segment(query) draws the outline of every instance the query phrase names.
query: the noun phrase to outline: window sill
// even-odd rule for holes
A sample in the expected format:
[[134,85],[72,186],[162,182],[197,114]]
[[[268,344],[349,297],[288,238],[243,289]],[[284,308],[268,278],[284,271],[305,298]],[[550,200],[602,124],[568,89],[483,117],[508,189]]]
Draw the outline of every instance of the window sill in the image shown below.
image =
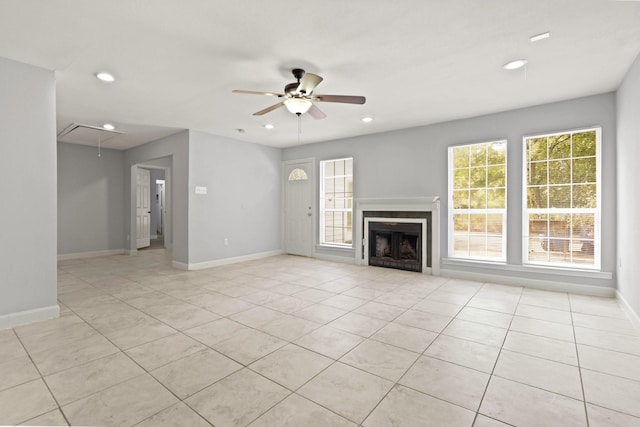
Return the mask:
[[537,273],[550,274],[559,276],[613,280],[613,273],[595,270],[579,269],[557,267],[533,265],[529,264],[521,265],[513,265],[500,262],[461,259],[455,258],[444,258],[441,260],[443,268],[452,267],[461,267],[474,268],[497,271],[502,271],[506,273]]

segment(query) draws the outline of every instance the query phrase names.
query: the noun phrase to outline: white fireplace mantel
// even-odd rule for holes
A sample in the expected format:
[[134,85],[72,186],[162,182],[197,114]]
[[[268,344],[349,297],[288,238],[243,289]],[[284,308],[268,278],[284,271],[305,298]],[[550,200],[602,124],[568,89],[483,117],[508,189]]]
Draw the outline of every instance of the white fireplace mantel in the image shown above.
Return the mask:
[[[430,273],[434,275],[439,275],[440,267],[440,205],[439,196],[433,196],[431,197],[384,198],[363,198],[355,200],[355,210],[356,214],[355,223],[355,234],[356,264],[361,265],[368,265],[368,258],[365,259],[365,252],[363,242],[364,211],[389,211],[404,212],[402,211],[428,212],[432,212],[431,221],[431,259],[432,265],[430,271],[423,269],[423,273]],[[424,259],[426,254],[422,254]],[[397,220],[400,218],[393,218]]]

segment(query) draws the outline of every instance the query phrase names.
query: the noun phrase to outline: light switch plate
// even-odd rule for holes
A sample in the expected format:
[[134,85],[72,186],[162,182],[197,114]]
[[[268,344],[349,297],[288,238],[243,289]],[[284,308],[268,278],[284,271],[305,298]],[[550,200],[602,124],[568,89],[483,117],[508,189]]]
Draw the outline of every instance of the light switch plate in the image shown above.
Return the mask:
[[195,189],[195,194],[203,195],[207,194],[207,187],[201,186],[196,186]]

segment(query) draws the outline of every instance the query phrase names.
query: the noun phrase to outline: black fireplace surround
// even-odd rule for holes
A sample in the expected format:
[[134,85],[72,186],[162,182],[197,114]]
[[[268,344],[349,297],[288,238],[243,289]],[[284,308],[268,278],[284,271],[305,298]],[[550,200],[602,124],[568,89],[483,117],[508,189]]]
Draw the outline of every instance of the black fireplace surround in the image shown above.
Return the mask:
[[[431,243],[431,212],[377,212],[365,211],[362,218],[369,219],[368,249],[369,257],[369,265],[385,267],[418,272],[422,271],[422,223],[399,222],[389,221],[393,218],[413,218],[426,219],[427,246],[426,251],[427,258],[426,267],[431,267],[431,252],[428,248]],[[375,218],[386,218],[386,220],[376,221]]]

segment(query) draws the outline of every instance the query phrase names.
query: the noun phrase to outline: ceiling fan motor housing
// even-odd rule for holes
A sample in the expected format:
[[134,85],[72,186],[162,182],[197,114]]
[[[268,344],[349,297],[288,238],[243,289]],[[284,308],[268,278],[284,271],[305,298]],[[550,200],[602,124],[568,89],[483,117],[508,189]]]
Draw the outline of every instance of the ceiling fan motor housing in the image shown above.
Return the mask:
[[293,83],[287,84],[284,89],[284,92],[289,95],[293,95],[292,96],[297,94],[297,90],[299,86],[299,83],[295,82]]

